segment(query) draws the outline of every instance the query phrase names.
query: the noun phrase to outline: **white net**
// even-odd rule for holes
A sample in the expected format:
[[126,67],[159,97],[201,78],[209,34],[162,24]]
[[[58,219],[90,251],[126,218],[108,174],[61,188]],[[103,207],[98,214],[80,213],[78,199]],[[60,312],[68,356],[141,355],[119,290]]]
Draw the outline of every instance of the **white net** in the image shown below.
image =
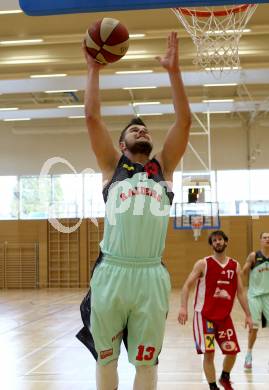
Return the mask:
[[257,4],[246,4],[238,6],[206,7],[196,9],[178,8],[171,9],[176,15],[192,38],[197,50],[197,55],[194,63],[209,71],[219,71],[235,69],[239,67],[240,63],[238,47],[244,29],[249,20],[257,8]]
[[192,230],[193,230],[194,239],[197,241],[200,236],[202,227],[203,225],[203,216],[201,215],[197,216],[192,216],[191,221]]

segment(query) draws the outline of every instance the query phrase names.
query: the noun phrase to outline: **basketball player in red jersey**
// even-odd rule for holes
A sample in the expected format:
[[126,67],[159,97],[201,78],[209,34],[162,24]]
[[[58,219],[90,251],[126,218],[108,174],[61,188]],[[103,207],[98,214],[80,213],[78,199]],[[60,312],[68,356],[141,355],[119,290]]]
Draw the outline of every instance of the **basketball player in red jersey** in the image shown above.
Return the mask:
[[192,271],[188,277],[183,287],[182,292],[181,304],[178,317],[180,324],[184,325],[188,319],[188,300],[191,287],[196,280],[197,283],[194,306],[194,311],[193,328],[195,343],[198,354],[204,354],[204,360],[203,365],[205,374],[211,390],[219,389],[216,383],[216,376],[214,362],[214,354],[215,348],[214,341],[216,340],[225,357],[223,363],[223,370],[219,382],[226,390],[234,390],[230,381],[230,373],[234,365],[237,354],[240,350],[232,320],[230,316],[236,293],[240,304],[246,315],[245,325],[252,329],[252,320],[240,275],[240,264],[235,260],[226,256],[226,249],[228,242],[228,238],[223,231],[219,230],[211,233],[208,240],[213,250],[213,255],[207,257],[196,262]]

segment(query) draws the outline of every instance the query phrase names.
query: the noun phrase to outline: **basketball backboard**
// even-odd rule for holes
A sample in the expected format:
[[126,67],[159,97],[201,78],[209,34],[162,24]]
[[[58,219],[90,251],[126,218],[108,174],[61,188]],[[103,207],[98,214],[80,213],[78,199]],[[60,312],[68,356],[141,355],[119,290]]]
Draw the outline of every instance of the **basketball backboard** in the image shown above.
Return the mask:
[[[165,8],[170,8],[182,6],[192,7],[195,6],[214,6],[224,5],[228,3],[237,4],[248,3],[254,3],[251,0],[204,0],[127,0],[104,0],[102,1],[96,0],[19,0],[21,9],[27,14],[32,16],[51,15],[57,14],[78,13],[113,11],[130,10],[152,9]],[[255,0],[255,3],[265,3],[269,0]]]
[[196,203],[175,203],[174,229],[183,230],[190,230],[194,228],[194,220],[200,217],[201,221],[201,226],[198,228],[202,230],[209,229],[219,229],[220,225],[219,210],[219,206],[217,202],[204,202],[200,203],[198,202]]

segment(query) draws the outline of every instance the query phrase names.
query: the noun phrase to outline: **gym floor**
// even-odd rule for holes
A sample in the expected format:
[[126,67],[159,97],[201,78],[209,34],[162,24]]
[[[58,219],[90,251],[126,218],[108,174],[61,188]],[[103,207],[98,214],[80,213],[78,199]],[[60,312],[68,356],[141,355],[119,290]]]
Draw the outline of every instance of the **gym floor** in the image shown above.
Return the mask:
[[[0,292],[0,305],[1,309],[0,326],[0,341],[1,389],[9,390],[95,390],[95,362],[86,348],[78,342],[75,335],[81,326],[79,305],[85,293],[85,289],[64,290],[42,289],[40,290],[5,290]],[[202,369],[202,359],[195,352],[192,334],[192,320],[184,328],[177,323],[177,314],[180,290],[173,290],[171,297],[171,304],[167,324],[164,345],[160,356],[158,390],[185,390],[189,388],[193,390],[204,390],[208,388]],[[263,329],[259,331],[253,355],[254,360],[252,373],[246,373],[243,368],[244,358],[247,345],[247,331],[244,327],[244,316],[236,301],[233,314],[234,319],[242,352],[238,356],[232,375],[232,379],[237,390],[268,390],[269,370],[268,360],[269,340],[269,329]],[[135,370],[128,362],[124,347],[119,362],[119,373],[120,381],[119,390],[131,390]],[[218,350],[215,357],[217,373],[221,372],[222,356]],[[190,317],[192,317],[192,303],[190,299]]]

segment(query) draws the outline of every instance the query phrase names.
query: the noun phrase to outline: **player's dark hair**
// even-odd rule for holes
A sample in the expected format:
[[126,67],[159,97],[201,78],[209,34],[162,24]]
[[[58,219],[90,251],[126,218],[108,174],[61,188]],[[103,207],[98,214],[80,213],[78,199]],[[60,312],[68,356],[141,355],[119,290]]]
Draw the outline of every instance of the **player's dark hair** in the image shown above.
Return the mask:
[[130,126],[135,125],[139,125],[147,127],[146,126],[145,124],[140,117],[134,117],[127,125],[122,131],[119,138],[119,143],[123,141],[124,141],[124,136],[126,131]]
[[225,242],[228,242],[228,236],[221,230],[218,230],[214,231],[209,235],[208,240],[209,245],[213,245],[212,244],[213,237],[217,236],[221,236]]

